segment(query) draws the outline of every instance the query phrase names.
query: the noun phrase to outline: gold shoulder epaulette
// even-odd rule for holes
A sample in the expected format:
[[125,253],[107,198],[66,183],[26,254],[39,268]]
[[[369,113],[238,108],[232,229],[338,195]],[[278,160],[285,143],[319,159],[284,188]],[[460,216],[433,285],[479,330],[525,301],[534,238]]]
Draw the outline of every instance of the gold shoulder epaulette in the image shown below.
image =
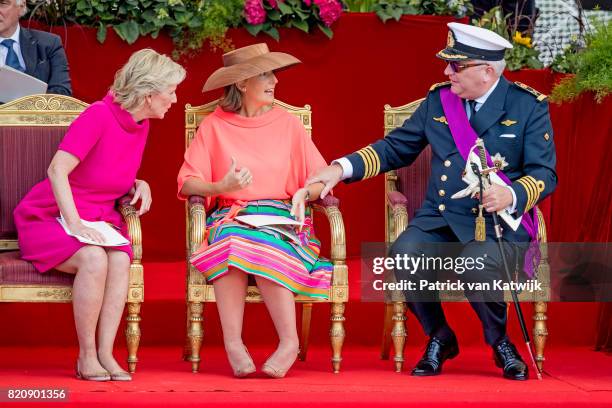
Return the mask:
[[436,83],[431,86],[429,90],[430,92],[438,88],[449,85],[450,83],[450,81],[446,81],[444,82]]
[[520,88],[530,93],[535,96],[537,100],[541,102],[547,98],[547,95],[543,94],[531,87],[523,83],[516,81],[513,83],[516,85]]

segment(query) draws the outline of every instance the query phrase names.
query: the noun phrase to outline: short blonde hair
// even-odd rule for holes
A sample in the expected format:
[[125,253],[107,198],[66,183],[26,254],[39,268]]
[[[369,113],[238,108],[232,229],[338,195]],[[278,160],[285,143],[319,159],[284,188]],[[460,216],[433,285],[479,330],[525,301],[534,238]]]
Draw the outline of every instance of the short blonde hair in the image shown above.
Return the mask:
[[132,111],[137,108],[143,103],[146,96],[161,92],[169,87],[177,85],[185,79],[186,73],[185,69],[165,55],[158,53],[150,48],[146,48],[133,53],[126,64],[115,74],[114,82],[111,88],[115,102],[119,104],[127,111]]
[[226,86],[224,90],[224,95],[219,103],[220,107],[225,111],[230,112],[237,112],[241,109],[242,105],[242,94],[237,85],[233,83],[232,85]]

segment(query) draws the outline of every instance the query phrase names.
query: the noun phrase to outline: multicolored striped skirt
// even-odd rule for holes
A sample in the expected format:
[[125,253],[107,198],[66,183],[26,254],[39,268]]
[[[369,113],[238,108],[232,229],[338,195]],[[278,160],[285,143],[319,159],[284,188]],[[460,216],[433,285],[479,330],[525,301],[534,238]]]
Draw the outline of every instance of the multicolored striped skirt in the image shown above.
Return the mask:
[[[309,207],[307,207],[305,225],[300,233],[280,233],[277,226],[272,228],[264,227],[253,227],[234,220],[236,205],[234,207],[223,206],[215,210],[207,219],[207,243],[191,257],[190,261],[210,282],[226,274],[231,266],[248,274],[259,276],[277,283],[298,294],[327,299],[330,285],[333,267],[330,261],[320,257],[320,242],[315,236]],[[237,215],[263,214],[290,217],[291,202],[284,200],[257,200],[244,203]]]

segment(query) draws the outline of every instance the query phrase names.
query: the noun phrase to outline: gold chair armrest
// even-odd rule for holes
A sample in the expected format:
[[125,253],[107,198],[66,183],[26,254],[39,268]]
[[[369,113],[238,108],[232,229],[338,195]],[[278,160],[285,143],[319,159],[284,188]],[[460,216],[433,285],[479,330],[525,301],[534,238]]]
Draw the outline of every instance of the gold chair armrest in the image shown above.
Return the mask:
[[332,204],[318,200],[312,203],[311,204],[313,209],[317,212],[325,214],[330,226],[331,238],[331,259],[334,263],[337,261],[343,263],[346,261],[346,252],[345,229],[342,216],[337,204],[338,200]]
[[390,228],[392,241],[394,242],[399,236],[408,226],[408,216],[405,196],[398,191],[390,191],[387,195],[387,199],[388,213],[390,216],[389,222],[391,223]]
[[190,196],[187,203],[188,209],[188,222],[187,226],[188,234],[188,254],[189,256],[200,247],[204,239],[206,231],[206,220],[205,199],[200,196]]
[[340,202],[335,198],[327,200],[327,196],[325,200],[319,200],[311,204],[313,209],[318,212],[325,214],[330,226],[331,238],[331,260],[333,265],[332,288],[330,295],[330,301],[334,303],[339,302],[341,303],[348,302],[348,268],[346,262],[346,252],[345,229],[342,216],[337,204]]
[[128,234],[131,240],[133,253],[133,264],[140,264],[142,260],[142,235],[140,219],[136,208],[130,204],[132,197],[129,195],[125,195],[119,201],[119,210],[127,224]]

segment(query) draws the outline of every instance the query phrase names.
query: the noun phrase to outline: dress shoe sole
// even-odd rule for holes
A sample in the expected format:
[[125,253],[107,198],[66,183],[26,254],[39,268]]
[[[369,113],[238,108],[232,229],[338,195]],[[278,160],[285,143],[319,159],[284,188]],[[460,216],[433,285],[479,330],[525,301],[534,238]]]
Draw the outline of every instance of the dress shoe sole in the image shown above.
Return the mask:
[[519,376],[517,377],[504,374],[503,377],[510,380],[517,381],[524,381],[528,380],[529,376],[527,375],[523,376]]

